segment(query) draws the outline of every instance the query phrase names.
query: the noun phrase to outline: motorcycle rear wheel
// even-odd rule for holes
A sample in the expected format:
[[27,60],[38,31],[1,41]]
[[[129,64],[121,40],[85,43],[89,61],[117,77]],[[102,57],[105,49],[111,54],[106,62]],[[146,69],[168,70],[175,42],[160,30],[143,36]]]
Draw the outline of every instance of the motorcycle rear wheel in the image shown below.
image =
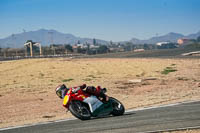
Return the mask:
[[125,111],[125,108],[123,104],[118,100],[112,97],[110,97],[111,103],[112,101],[113,111],[111,113],[112,115],[117,116],[123,115]]
[[89,110],[86,105],[85,106],[82,102],[78,101],[72,101],[69,106],[69,109],[72,114],[79,119],[84,120],[89,120],[91,118],[91,114]]

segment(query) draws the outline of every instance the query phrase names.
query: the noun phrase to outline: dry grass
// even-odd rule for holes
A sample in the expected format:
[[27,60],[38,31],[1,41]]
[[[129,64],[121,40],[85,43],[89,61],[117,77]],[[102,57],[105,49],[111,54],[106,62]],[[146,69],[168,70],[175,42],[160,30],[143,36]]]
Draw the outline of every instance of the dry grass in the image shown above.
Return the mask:
[[200,133],[200,129],[196,129],[192,130],[186,130],[178,131],[168,132],[164,132],[167,133]]
[[[153,105],[171,103],[189,100],[200,100],[200,61],[196,59],[189,60],[185,59],[75,59],[59,58],[57,59],[28,59],[24,60],[0,62],[0,127],[4,127],[51,120],[64,119],[72,115],[69,113],[65,114],[65,110],[62,106],[62,100],[58,99],[54,92],[57,85],[64,83],[69,87],[80,85],[84,83],[95,86],[100,85],[108,89],[108,95],[115,97],[123,102],[127,109]],[[162,71],[170,67],[178,70],[167,74],[162,74]],[[134,83],[129,80],[139,79],[143,82]]]

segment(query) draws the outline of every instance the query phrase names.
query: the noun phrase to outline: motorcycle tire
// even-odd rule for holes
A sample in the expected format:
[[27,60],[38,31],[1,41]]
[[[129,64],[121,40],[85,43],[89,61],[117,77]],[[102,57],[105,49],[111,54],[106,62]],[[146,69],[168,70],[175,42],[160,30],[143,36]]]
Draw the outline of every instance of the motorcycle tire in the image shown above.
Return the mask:
[[69,111],[77,118],[83,120],[89,120],[91,118],[91,114],[87,106],[81,102],[79,101],[72,101],[69,106]]
[[112,97],[110,97],[111,103],[112,101],[113,111],[111,113],[112,115],[117,116],[123,115],[125,111],[125,108],[123,104],[118,100]]

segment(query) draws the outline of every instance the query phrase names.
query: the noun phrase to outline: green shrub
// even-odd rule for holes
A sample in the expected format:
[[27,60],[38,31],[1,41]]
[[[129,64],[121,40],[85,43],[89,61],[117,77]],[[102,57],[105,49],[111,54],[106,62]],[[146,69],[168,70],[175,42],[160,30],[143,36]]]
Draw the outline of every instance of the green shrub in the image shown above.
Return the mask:
[[64,82],[69,82],[73,80],[75,80],[70,78],[68,79],[61,80]]
[[87,78],[82,80],[86,81],[91,81],[93,79],[89,78]]
[[175,68],[171,67],[167,67],[160,73],[163,74],[167,75],[168,73],[177,71]]

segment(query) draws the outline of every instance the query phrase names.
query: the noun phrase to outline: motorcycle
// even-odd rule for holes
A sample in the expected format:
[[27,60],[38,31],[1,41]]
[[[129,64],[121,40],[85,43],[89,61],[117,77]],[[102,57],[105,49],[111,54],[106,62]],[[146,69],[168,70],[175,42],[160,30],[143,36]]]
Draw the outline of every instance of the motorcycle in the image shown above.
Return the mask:
[[[124,106],[121,102],[116,99],[112,97],[109,97],[109,100],[105,102],[104,102],[99,98],[93,95],[91,95],[87,93],[83,90],[79,88],[78,88],[74,90],[71,87],[65,96],[63,101],[63,105],[68,108],[69,111],[77,118],[83,120],[88,120],[92,118],[90,117],[102,117],[111,115],[115,116],[119,116],[124,114],[125,110]],[[106,89],[104,87],[104,93],[106,93]]]

